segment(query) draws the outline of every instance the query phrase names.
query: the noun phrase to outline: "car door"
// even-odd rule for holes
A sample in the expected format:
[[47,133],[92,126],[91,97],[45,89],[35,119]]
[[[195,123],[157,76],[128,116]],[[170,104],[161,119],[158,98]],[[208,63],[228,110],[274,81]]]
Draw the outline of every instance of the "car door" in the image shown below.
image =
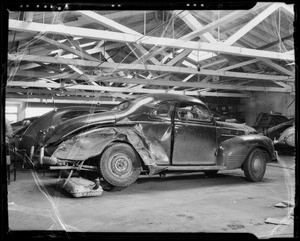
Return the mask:
[[175,109],[174,122],[174,135],[172,163],[174,165],[216,165],[216,125],[206,106],[201,104],[188,102],[182,102],[177,105]]
[[171,151],[172,129],[171,116],[173,112],[173,103],[168,101],[163,101],[150,106],[149,111],[143,121],[139,121],[139,125],[141,126],[144,135],[146,139],[149,144],[151,153],[154,157],[156,164],[161,165],[169,165],[171,158]]

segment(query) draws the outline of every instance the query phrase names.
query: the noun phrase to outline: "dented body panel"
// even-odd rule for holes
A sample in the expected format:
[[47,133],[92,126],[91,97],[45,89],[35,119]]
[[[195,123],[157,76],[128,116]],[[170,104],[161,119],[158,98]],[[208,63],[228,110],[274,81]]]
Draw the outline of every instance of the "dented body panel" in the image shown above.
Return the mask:
[[212,170],[240,168],[251,150],[255,148],[260,148],[270,155],[271,159],[275,159],[273,144],[269,138],[256,134],[254,129],[243,124],[228,123],[215,121],[204,103],[197,99],[192,97],[164,94],[156,94],[143,96],[131,102],[125,102],[115,109],[106,113],[96,114],[88,118],[79,116],[71,122],[57,127],[53,133],[47,137],[45,145],[45,153],[52,156],[53,160],[57,160],[57,164],[66,162],[79,161],[83,162],[94,158],[98,159],[106,148],[116,142],[128,143],[139,155],[144,168],[151,173],[157,173],[170,167],[183,169],[186,167],[198,169],[202,167],[208,171],[210,166]]
[[218,150],[218,165],[226,166],[228,170],[229,169],[233,169],[240,168],[251,150],[255,148],[259,148],[265,151],[265,153],[269,155],[269,160],[276,160],[276,155],[273,149],[273,145],[272,141],[268,138],[262,135],[251,135],[247,135],[237,136],[226,140],[221,143]]

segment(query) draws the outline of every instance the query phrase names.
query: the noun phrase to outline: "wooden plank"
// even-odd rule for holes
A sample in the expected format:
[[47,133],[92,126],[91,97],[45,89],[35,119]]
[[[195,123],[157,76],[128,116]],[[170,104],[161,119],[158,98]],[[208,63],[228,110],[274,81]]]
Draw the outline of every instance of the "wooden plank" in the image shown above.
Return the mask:
[[159,37],[146,36],[142,38],[137,35],[107,31],[83,28],[71,27],[66,26],[58,24],[52,24],[28,23],[23,21],[13,20],[9,20],[9,29],[18,31],[27,32],[43,32],[52,33],[75,36],[87,38],[100,40],[101,39],[120,42],[125,43],[139,43],[143,44],[174,48],[181,48],[195,50],[229,54],[242,56],[257,57],[262,57],[274,59],[278,59],[289,60],[294,61],[294,53],[282,53],[260,50],[256,50],[238,47],[230,46],[227,44],[220,43],[216,44],[212,43],[197,42],[191,41],[186,41],[179,39],[175,39]]
[[[90,81],[113,82],[117,83],[136,84],[148,85],[161,86],[173,86],[182,87],[209,88],[227,90],[233,90],[237,87],[235,85],[213,84],[202,82],[194,82],[172,81],[162,79],[158,79],[154,80],[149,79],[131,78],[133,79],[125,78],[106,78],[98,76],[92,75],[81,75],[75,74],[73,75],[67,75],[60,77],[62,78],[82,80]],[[23,76],[39,78],[39,76],[47,77],[43,73],[39,74],[38,72],[27,73],[19,71],[15,73],[11,73],[13,77],[14,76]],[[245,86],[238,89],[241,91],[266,91],[266,87],[252,86]],[[274,88],[268,87],[268,91],[281,92],[287,92],[292,89],[292,87],[288,88],[286,85],[287,88]],[[43,84],[39,83],[36,87],[43,87]],[[18,82],[19,84],[24,83],[26,87],[26,82]],[[13,85],[10,81],[7,85]],[[10,71],[8,75],[10,76]],[[49,88],[54,88],[53,86]],[[17,85],[20,86],[22,85]]]
[[183,39],[187,40],[191,40],[207,32],[216,28],[229,22],[231,22],[240,17],[246,14],[245,11],[239,10],[241,11],[234,11],[228,14],[223,17],[216,20],[206,25],[199,28],[199,27],[195,30],[192,32],[182,37]]
[[6,86],[21,86],[27,88],[31,87],[48,88],[60,89],[62,88],[68,90],[82,90],[105,91],[111,92],[134,93],[145,93],[143,94],[152,93],[169,93],[185,95],[189,95],[196,96],[200,95],[205,96],[210,96],[231,97],[251,97],[251,93],[228,93],[202,92],[201,90],[193,91],[180,91],[161,89],[149,89],[121,87],[94,86],[88,85],[79,85],[81,84],[73,85],[62,85],[58,83],[57,84],[49,83],[26,82],[22,81],[10,81]]
[[249,65],[255,63],[259,61],[258,59],[253,59],[251,60],[250,60],[239,63],[225,67],[217,70],[218,71],[225,71],[241,67],[247,65]]
[[276,11],[282,4],[276,3],[274,3],[259,14],[245,25],[240,29],[228,38],[225,42],[225,44],[230,45],[231,45],[234,43],[248,32],[253,28],[256,26],[270,15]]
[[[176,10],[173,12],[179,16],[191,29],[195,31],[195,30],[203,28],[203,25],[188,11],[182,11]],[[216,39],[209,33],[205,32],[201,34],[198,35],[202,35],[203,39],[211,43],[217,43]],[[180,38],[186,40],[190,40],[184,36]]]
[[294,77],[295,77],[295,72],[293,72],[279,65],[268,59],[260,58],[259,60],[268,66],[283,74],[288,75]]
[[138,70],[155,71],[175,73],[195,74],[206,75],[211,75],[232,77],[252,79],[259,79],[279,81],[291,81],[288,76],[272,75],[258,74],[246,73],[227,71],[219,71],[203,69],[198,70],[196,69],[183,67],[171,66],[164,65],[162,66],[151,65],[141,64],[135,64],[113,63],[92,61],[76,59],[72,59],[53,57],[45,57],[34,55],[8,54],[8,59],[14,61],[42,62],[58,64],[64,64],[77,66],[81,66],[114,69],[115,71],[124,70]]

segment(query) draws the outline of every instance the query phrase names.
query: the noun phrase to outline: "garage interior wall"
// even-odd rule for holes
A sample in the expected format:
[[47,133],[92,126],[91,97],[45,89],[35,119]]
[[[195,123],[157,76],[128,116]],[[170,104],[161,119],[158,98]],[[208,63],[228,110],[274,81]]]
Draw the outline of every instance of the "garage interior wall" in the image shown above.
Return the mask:
[[244,111],[246,123],[251,126],[253,126],[258,115],[262,112],[266,113],[273,112],[277,112],[289,118],[295,117],[295,96],[288,93],[254,93],[253,97],[242,100],[243,104]]

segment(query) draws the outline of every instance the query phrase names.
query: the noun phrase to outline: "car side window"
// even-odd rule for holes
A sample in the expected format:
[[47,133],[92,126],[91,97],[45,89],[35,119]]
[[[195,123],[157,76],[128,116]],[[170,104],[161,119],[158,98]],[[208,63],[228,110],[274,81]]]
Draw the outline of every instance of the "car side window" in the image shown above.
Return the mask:
[[194,104],[182,104],[176,108],[176,118],[181,120],[188,121],[211,121],[211,117],[209,112],[205,106],[199,105],[192,103]]
[[164,102],[159,104],[155,106],[154,106],[153,110],[151,112],[151,116],[155,117],[164,118],[169,118],[167,119],[171,118],[171,111],[172,113],[171,107],[172,107],[171,103],[167,102]]

